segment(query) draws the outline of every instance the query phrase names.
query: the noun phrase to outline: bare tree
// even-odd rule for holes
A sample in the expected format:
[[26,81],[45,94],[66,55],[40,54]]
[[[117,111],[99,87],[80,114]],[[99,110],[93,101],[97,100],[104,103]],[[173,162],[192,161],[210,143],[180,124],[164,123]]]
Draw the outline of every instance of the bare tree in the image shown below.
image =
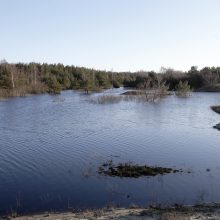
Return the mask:
[[6,69],[7,67],[10,72],[11,76],[11,81],[12,89],[16,88],[15,87],[14,79],[14,75],[16,71],[16,69],[15,65],[11,64],[13,65],[4,64],[6,65]]
[[12,86],[13,90],[15,86],[14,81],[14,73],[13,69],[14,71],[14,67],[11,72],[11,76]]
[[32,69],[33,73],[33,83],[36,88],[37,80],[37,67],[35,63],[33,63],[33,68],[32,66],[33,70]]

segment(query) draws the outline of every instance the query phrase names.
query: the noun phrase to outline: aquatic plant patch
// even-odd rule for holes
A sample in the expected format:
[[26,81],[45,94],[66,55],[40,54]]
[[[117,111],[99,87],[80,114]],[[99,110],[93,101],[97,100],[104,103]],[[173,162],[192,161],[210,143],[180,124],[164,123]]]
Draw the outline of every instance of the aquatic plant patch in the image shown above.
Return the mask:
[[163,175],[167,174],[172,173],[182,172],[182,170],[179,170],[171,168],[161,167],[153,166],[141,165],[129,163],[120,163],[116,165],[114,165],[112,161],[108,161],[110,162],[104,163],[99,167],[98,172],[99,174],[107,176],[118,177],[124,177],[137,178],[143,176],[150,176]]

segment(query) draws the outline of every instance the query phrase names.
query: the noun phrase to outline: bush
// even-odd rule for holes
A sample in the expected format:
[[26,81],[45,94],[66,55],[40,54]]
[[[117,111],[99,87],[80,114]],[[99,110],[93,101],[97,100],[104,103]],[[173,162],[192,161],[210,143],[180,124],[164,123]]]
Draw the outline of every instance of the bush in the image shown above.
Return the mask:
[[187,81],[184,82],[180,81],[178,85],[176,87],[176,95],[179,96],[186,97],[190,95],[191,90],[190,86]]
[[113,87],[116,88],[120,88],[120,83],[118,81],[114,80],[113,81]]

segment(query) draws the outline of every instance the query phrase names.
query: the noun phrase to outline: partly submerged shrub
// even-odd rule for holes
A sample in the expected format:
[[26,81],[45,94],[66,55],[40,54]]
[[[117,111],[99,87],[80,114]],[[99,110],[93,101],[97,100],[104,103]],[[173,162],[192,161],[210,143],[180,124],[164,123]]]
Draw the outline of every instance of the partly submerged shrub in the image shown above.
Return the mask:
[[180,81],[178,85],[176,87],[176,94],[177,96],[186,97],[190,95],[191,91],[190,85],[189,85],[187,81],[184,82]]

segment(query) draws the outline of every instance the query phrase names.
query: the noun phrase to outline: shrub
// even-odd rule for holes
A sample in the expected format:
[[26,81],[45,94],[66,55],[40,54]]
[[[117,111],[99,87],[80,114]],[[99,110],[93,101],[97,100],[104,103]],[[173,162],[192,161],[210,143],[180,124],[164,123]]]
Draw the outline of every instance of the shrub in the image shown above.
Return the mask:
[[114,80],[113,81],[113,87],[116,88],[120,88],[120,83],[118,81]]
[[180,81],[178,85],[176,87],[176,95],[179,96],[186,97],[190,95],[191,90],[190,86],[187,81],[184,82]]

